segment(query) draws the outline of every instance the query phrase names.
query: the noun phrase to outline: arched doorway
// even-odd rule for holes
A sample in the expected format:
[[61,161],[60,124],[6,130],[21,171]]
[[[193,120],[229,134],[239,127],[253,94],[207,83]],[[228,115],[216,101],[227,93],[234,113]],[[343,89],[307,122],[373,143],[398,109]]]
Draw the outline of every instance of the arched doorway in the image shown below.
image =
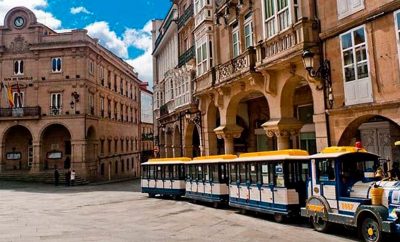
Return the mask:
[[386,159],[390,161],[400,161],[400,152],[394,145],[394,141],[400,140],[400,126],[388,118],[377,115],[364,115],[352,121],[343,132],[339,141],[338,145],[343,146],[354,146],[356,141],[361,141],[364,148],[368,151],[379,155],[382,159]]
[[41,136],[42,150],[43,163],[41,165],[41,169],[47,170],[48,169],[54,169],[54,167],[67,169],[71,168],[72,161],[71,158],[72,149],[71,146],[71,135],[68,129],[64,125],[58,124],[52,124],[44,129]]
[[197,128],[196,126],[193,130],[192,141],[192,157],[196,157],[201,156],[200,141],[200,136]]
[[4,161],[4,170],[15,170],[26,171],[31,169],[33,161],[33,157],[32,134],[25,126],[17,125],[10,128],[5,132],[3,140],[4,146],[5,147],[3,159]]
[[253,90],[246,92],[241,92],[232,98],[227,110],[227,118],[226,120],[227,124],[234,122],[235,124],[243,129],[239,138],[234,138],[234,153],[253,152],[260,151],[273,150],[275,147],[273,138],[267,138],[265,131],[262,126],[264,123],[270,119],[270,110],[268,102],[264,95],[258,91]]
[[286,125],[290,127],[292,122],[292,128],[290,134],[288,148],[299,148],[307,151],[311,154],[317,153],[316,131],[313,119],[314,113],[314,104],[312,91],[307,81],[300,76],[295,76],[286,81],[281,96],[281,112],[282,120],[286,120]]
[[221,125],[221,121],[219,109],[215,106],[213,101],[211,101],[208,108],[206,116],[207,118],[207,129],[205,130],[207,137],[208,144],[204,145],[207,146],[208,150],[206,153],[208,155],[219,155],[224,154],[224,143],[223,139],[218,139],[216,133],[215,135],[214,129],[220,126]]

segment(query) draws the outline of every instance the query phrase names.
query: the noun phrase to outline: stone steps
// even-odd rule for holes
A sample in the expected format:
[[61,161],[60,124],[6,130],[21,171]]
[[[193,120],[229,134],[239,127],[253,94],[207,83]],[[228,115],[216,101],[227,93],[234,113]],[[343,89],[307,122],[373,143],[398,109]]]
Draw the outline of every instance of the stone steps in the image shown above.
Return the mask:
[[[0,180],[9,181],[18,181],[34,183],[39,183],[54,184],[54,173],[53,171],[49,171],[47,172],[34,173],[22,172],[6,172],[0,173]],[[76,175],[75,181],[75,185],[86,185],[90,183],[81,177],[77,176]],[[64,185],[65,183],[65,176],[63,171],[59,171],[60,173],[59,181],[59,185]]]

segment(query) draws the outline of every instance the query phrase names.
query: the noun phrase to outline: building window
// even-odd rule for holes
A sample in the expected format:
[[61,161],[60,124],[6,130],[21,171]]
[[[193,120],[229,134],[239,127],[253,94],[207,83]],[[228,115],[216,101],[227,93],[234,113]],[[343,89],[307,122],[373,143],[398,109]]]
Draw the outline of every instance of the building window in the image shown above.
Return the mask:
[[104,68],[105,67],[101,66],[99,68],[99,75],[100,81],[102,86],[105,86],[104,73]]
[[89,97],[89,110],[91,115],[94,115],[95,110],[94,103],[94,94],[91,94],[90,92]]
[[51,115],[59,115],[61,114],[62,100],[62,94],[60,93],[52,93],[51,96],[51,102],[50,111]]
[[364,9],[364,0],[337,0],[338,19],[341,19],[357,12],[363,9]]
[[58,58],[52,58],[52,72],[61,72],[62,70],[62,62],[61,58],[57,57]]
[[104,118],[105,117],[104,110],[104,99],[102,96],[100,99],[100,105],[101,113],[101,117]]
[[92,74],[93,76],[94,72],[94,62],[91,60],[89,60],[89,64],[88,68],[89,74]]
[[253,34],[252,17],[250,13],[250,15],[245,17],[248,17],[245,19],[244,28],[245,46],[246,49],[250,48],[249,47],[254,45],[253,42]]
[[115,161],[115,174],[118,174],[118,161]]
[[[398,49],[398,55],[400,56],[400,10],[399,10],[394,13],[395,28],[396,32],[397,45]],[[399,58],[400,61],[400,57]]]
[[372,102],[372,86],[369,71],[368,55],[366,35],[364,25],[351,30],[341,35],[340,36],[342,57],[344,81],[345,97],[345,101],[346,105],[350,105],[362,103]]
[[23,75],[24,73],[24,65],[23,60],[15,60],[14,63],[14,75]]
[[104,140],[100,140],[101,145],[100,146],[100,153],[103,154],[104,154]]
[[24,93],[22,92],[13,92],[13,97],[14,107],[16,108],[20,108],[24,107]]
[[123,173],[125,171],[125,167],[124,166],[125,162],[122,158],[121,163],[121,172]]
[[269,38],[284,30],[288,28],[291,21],[289,13],[289,5],[293,5],[293,0],[264,0],[264,8],[265,26],[265,30],[266,38]]
[[207,52],[207,42],[205,41],[198,46],[196,50],[197,68],[197,74],[198,76],[203,74],[208,71],[208,67],[207,60],[208,57]]
[[108,152],[110,155],[111,151],[111,142],[113,141],[109,140],[108,141]]
[[114,140],[114,153],[117,153],[118,151],[118,140]]
[[240,41],[239,28],[237,23],[236,25],[232,31],[232,42],[233,54],[233,58],[239,56],[240,52]]

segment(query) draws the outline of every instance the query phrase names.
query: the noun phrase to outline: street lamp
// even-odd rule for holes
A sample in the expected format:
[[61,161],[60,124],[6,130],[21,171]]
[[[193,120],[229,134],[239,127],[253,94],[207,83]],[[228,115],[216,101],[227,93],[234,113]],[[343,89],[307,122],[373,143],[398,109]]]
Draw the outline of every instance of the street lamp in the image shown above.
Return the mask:
[[71,93],[72,101],[71,99],[70,106],[72,110],[73,108],[76,113],[76,105],[79,101],[80,97],[79,93],[78,93],[75,91]]
[[331,75],[330,64],[329,60],[321,60],[319,68],[316,71],[314,68],[314,53],[309,50],[305,50],[302,55],[303,62],[304,66],[308,73],[310,77],[317,79],[317,80],[321,81],[321,84],[316,86],[317,90],[325,90],[327,97],[329,108],[332,108],[333,104],[333,97],[332,90]]

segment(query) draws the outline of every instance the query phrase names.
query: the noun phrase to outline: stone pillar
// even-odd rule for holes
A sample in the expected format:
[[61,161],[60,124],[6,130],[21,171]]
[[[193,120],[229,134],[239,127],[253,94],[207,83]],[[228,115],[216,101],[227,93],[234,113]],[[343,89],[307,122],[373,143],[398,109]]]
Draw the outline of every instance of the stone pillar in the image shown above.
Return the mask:
[[71,168],[75,170],[76,170],[78,176],[85,178],[88,176],[86,166],[85,160],[86,161],[85,157],[86,147],[86,141],[84,140],[74,140],[76,141],[71,141]]
[[272,119],[263,124],[262,126],[266,132],[266,135],[271,138],[275,136],[276,138],[277,136],[277,148],[278,150],[282,150],[292,148],[291,146],[290,148],[290,137],[298,134],[303,125],[300,121],[294,118],[282,118],[280,119]]
[[184,156],[186,157],[190,157],[190,159],[193,155],[193,147],[191,146],[184,146]]
[[226,154],[235,154],[234,147],[234,138],[239,138],[243,130],[243,128],[235,124],[231,124],[227,125],[221,125],[221,126],[214,129],[214,131],[219,139],[224,139],[225,153]]
[[4,149],[5,147],[3,143],[1,143],[0,146],[0,173],[3,171],[4,167]]
[[181,154],[181,146],[177,145],[173,145],[175,146],[172,146],[173,152],[173,157],[179,157],[183,156]]
[[41,146],[40,142],[33,142],[33,160],[32,165],[31,172],[34,173],[40,172],[40,168],[41,152]]
[[215,132],[213,131],[205,133],[204,145],[205,149],[204,148],[205,155],[216,155],[218,151],[217,148],[217,136]]
[[329,142],[328,141],[327,129],[326,122],[326,117],[325,113],[321,113],[323,114],[315,114],[313,117],[313,121],[315,125],[316,143],[318,152],[327,147]]

